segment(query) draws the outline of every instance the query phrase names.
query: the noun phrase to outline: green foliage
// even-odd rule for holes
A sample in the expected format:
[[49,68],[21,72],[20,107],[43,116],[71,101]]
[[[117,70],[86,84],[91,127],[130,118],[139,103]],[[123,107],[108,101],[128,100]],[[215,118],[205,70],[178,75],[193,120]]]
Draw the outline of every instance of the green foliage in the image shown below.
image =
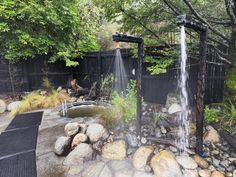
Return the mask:
[[210,106],[205,106],[204,111],[204,117],[206,122],[209,123],[215,123],[219,121],[219,117],[218,113],[219,115],[219,110],[212,108],[208,107]]
[[99,19],[99,9],[93,5],[92,1],[80,0],[46,0],[42,1],[34,0],[1,0],[0,5],[0,47],[1,55],[12,62],[18,61],[21,59],[26,59],[40,55],[50,55],[50,62],[54,62],[58,60],[64,60],[67,66],[73,66],[78,64],[77,62],[70,60],[82,55],[85,52],[98,49],[98,43],[97,45],[96,35]]
[[44,77],[43,80],[43,84],[42,82],[43,89],[47,90],[48,91],[52,91],[54,89],[53,85],[49,79],[47,78],[49,77]]
[[231,69],[230,67],[228,74],[227,72],[226,87],[226,97],[231,99],[234,104],[236,104],[236,65],[234,65]]
[[167,49],[155,51],[152,52],[158,52],[157,55],[159,55],[160,56],[156,57],[147,56],[144,58],[145,62],[151,63],[153,65],[147,68],[149,72],[153,75],[155,75],[165,73],[167,72],[167,68],[172,64],[173,64],[175,60],[177,57],[177,52],[176,50],[165,48]]
[[52,108],[59,105],[66,100],[68,101],[70,98],[68,94],[64,91],[57,92],[56,90],[52,90],[51,92],[46,95],[40,95],[40,91],[35,91],[31,92],[25,96],[24,95],[23,99],[20,104],[16,109],[12,110],[10,114],[13,116],[14,116],[21,113],[38,109],[45,109]]
[[101,83],[100,92],[100,96],[102,97],[106,97],[108,99],[112,98],[111,97],[111,96],[113,89],[113,83],[114,79],[112,74],[111,74],[109,75],[108,75],[104,78],[103,79]]
[[234,104],[229,100],[228,102],[223,104],[223,114],[222,116],[223,118],[229,126],[234,125],[236,124],[236,108]]
[[137,104],[136,97],[137,93],[136,88],[136,82],[131,80],[129,88],[127,89],[127,93],[120,94],[115,91],[113,92],[112,99],[113,109],[116,113],[115,114],[120,116],[120,118],[122,118],[125,123],[127,123],[132,120],[135,119],[136,115],[136,110]]

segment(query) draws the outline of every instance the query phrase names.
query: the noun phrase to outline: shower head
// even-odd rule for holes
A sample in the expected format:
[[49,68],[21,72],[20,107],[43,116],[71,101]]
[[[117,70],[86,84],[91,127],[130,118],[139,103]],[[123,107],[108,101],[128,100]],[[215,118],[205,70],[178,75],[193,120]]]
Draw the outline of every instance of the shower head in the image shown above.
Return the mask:
[[183,15],[181,15],[177,16],[177,25],[180,26],[185,26],[185,27],[193,29],[197,31],[207,31],[208,29],[207,25],[192,17],[193,16],[189,16],[185,14]]
[[112,36],[113,40],[114,41],[119,42],[123,42],[138,43],[142,43],[143,41],[143,39],[142,38],[133,36],[127,35],[116,33],[116,34]]

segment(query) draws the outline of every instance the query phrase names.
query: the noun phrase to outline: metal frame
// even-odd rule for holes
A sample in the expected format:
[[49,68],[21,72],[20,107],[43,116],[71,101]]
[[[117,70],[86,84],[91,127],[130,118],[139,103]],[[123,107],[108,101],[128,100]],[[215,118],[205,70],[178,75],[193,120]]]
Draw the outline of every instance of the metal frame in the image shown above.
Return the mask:
[[137,116],[136,123],[136,132],[138,136],[141,134],[141,128],[142,110],[142,94],[141,96],[142,88],[142,66],[143,58],[144,42],[142,38],[138,37],[121,34],[116,33],[116,34],[112,36],[113,40],[113,41],[120,42],[127,42],[134,43],[138,44],[138,66],[136,74],[137,88],[137,108],[136,112]]
[[197,111],[196,118],[196,152],[200,155],[202,155],[203,137],[203,131],[204,113],[203,115],[204,107],[205,86],[206,65],[207,45],[208,27],[204,24],[190,16],[185,15],[181,15],[177,17],[177,25],[182,26],[182,25],[188,28],[190,28],[200,32],[200,69],[198,79],[197,95],[196,104]]

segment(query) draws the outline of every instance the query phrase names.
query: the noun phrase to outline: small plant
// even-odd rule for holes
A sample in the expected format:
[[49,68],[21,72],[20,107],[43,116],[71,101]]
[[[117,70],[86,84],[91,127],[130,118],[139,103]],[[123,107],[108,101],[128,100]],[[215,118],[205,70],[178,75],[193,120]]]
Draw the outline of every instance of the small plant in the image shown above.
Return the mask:
[[235,105],[230,101],[232,100],[229,100],[228,103],[223,104],[223,110],[222,114],[223,113],[222,117],[226,122],[229,126],[236,124],[236,109]]
[[43,80],[42,85],[43,89],[44,89],[50,92],[51,91],[54,89],[53,85],[49,79],[47,78],[49,77],[44,77]]
[[46,95],[42,95],[41,96],[40,91],[34,91],[30,93],[23,97],[23,99],[20,104],[17,108],[11,111],[11,115],[14,116],[21,113],[38,109],[43,109],[52,108],[59,105],[66,100],[68,101],[70,98],[68,94],[64,91],[61,91],[59,92],[55,90],[52,90],[51,92]]
[[210,124],[211,123],[215,123],[219,121],[219,117],[218,113],[219,115],[219,110],[212,108],[211,108],[207,105],[206,107],[205,105],[204,113],[205,121]]
[[136,96],[137,92],[136,91],[136,83],[135,81],[131,81],[126,93],[123,93],[119,94],[118,92],[114,91],[112,95],[112,99],[113,109],[116,113],[117,116],[118,114],[120,118],[122,118],[125,123],[127,123],[132,120],[136,117],[136,105],[137,107]]
[[112,94],[113,88],[113,83],[114,79],[112,74],[108,75],[102,80],[100,90],[100,96],[103,97],[107,97],[105,98],[110,99]]

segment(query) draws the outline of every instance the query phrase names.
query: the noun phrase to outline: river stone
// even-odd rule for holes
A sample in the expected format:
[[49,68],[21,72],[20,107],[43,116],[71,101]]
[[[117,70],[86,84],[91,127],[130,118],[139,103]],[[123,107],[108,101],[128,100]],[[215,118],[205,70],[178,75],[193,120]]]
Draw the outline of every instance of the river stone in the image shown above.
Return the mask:
[[204,133],[203,140],[204,138],[204,143],[219,143],[220,141],[220,135],[218,133],[213,127],[209,126],[208,125],[208,130]]
[[236,170],[234,170],[233,173],[233,177],[236,177]]
[[79,132],[85,134],[87,130],[87,127],[89,127],[85,124],[79,124],[80,129]]
[[108,138],[109,135],[107,131],[103,126],[103,125],[96,123],[92,124],[90,124],[87,129],[87,132],[86,133],[92,143],[93,143],[99,140],[100,139],[104,139]]
[[66,124],[64,129],[67,136],[70,137],[76,135],[79,131],[79,124],[75,122],[73,123],[68,123]]
[[54,147],[54,150],[55,154],[60,155],[58,156],[64,155],[70,150],[70,146],[71,138],[69,137],[62,136],[60,137],[56,140]]
[[104,162],[95,162],[86,167],[84,171],[82,172],[81,177],[113,177],[112,171],[110,169]]
[[177,105],[179,102],[179,98],[177,94],[173,93],[169,93],[167,96],[166,102],[166,106],[168,109],[171,105],[176,103]]
[[154,151],[154,147],[152,146],[142,146],[140,147],[136,150],[136,151],[133,156],[133,163],[134,167],[138,170],[143,169],[147,163],[148,160],[150,156],[153,152]]
[[135,177],[153,177],[153,175],[154,174],[145,172],[139,171],[135,171],[134,175],[132,176]]
[[225,177],[223,174],[218,171],[213,171],[211,175],[211,177]]
[[13,110],[18,108],[21,103],[21,101],[13,101],[15,102],[10,102],[12,103],[8,104],[7,109],[8,112],[9,110],[9,112]]
[[196,163],[197,163],[199,167],[204,168],[205,168],[205,169],[209,167],[209,165],[207,161],[198,155],[194,155],[194,159]]
[[196,169],[198,165],[197,164],[191,157],[187,156],[177,156],[176,159],[179,164],[185,169],[189,169],[191,170]]
[[81,143],[86,142],[88,138],[87,135],[86,135],[82,133],[78,133],[73,139],[71,146],[73,148],[80,144]]
[[74,166],[70,167],[70,168],[67,174],[67,177],[75,177],[79,176],[79,175],[83,169],[84,166],[82,165],[76,165],[78,166]]
[[183,172],[184,175],[182,176],[187,177],[199,177],[197,169],[193,170],[184,169]]
[[183,111],[182,110],[180,105],[175,103],[173,104],[169,107],[168,112],[169,114],[173,114],[179,112]]
[[115,160],[123,160],[126,156],[126,150],[127,146],[125,141],[123,140],[119,140],[109,143],[107,143],[107,144],[103,146],[102,151],[102,157],[106,159]]
[[82,143],[77,146],[76,147],[74,150],[69,153],[69,154],[66,158],[64,162],[64,165],[71,166],[79,165],[83,165],[84,160],[85,161],[90,160],[92,159],[92,155],[93,151],[91,147],[89,147],[91,146],[85,143]]
[[199,176],[202,177],[210,177],[211,175],[211,171],[207,169],[202,169],[204,170],[199,170]]
[[137,147],[138,146],[138,142],[137,137],[135,134],[127,133],[126,136],[127,141],[130,147]]
[[7,108],[6,103],[2,100],[0,98],[0,114],[5,112],[6,108]]
[[151,160],[150,165],[153,170],[156,177],[183,177],[183,175],[182,173],[179,165],[175,159],[175,157],[173,153],[167,150],[164,150],[154,156],[153,156]]

